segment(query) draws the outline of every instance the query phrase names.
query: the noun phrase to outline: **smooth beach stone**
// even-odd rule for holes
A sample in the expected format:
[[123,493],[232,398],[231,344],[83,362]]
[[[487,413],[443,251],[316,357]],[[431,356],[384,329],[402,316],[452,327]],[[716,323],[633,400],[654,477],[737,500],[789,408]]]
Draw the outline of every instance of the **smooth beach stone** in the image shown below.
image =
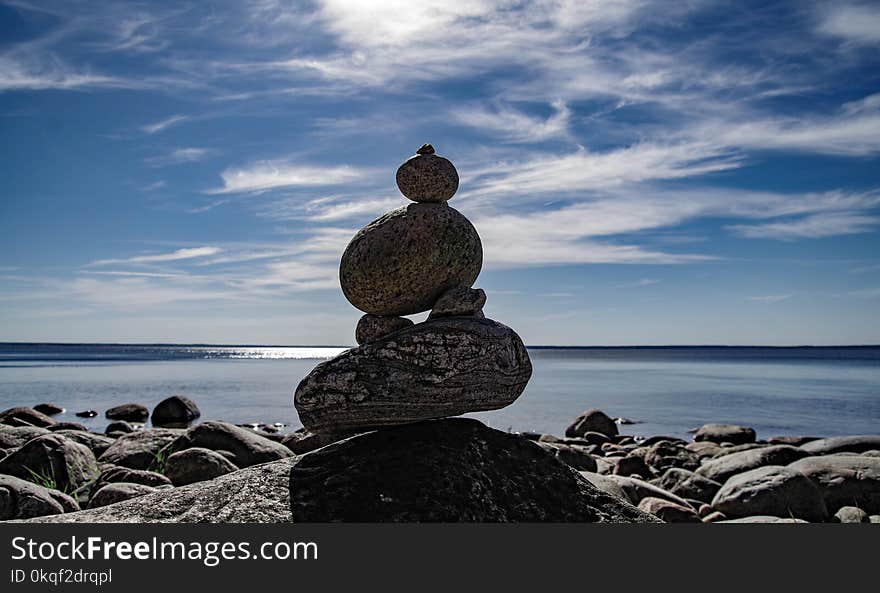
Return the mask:
[[7,449],[16,449],[22,446],[28,441],[39,436],[45,435],[51,432],[45,428],[29,426],[13,426],[0,424],[0,448]]
[[181,486],[193,483],[212,479],[235,471],[239,468],[220,454],[212,450],[199,447],[193,447],[169,455],[165,464],[165,473],[175,486]]
[[151,428],[127,434],[119,438],[99,457],[99,461],[134,469],[147,470],[158,466],[160,461],[159,454],[162,449],[181,435],[183,431],[178,429],[158,428]]
[[55,421],[46,415],[31,408],[27,407],[15,407],[6,410],[0,413],[0,424],[12,426],[31,426],[44,428],[55,424]]
[[800,448],[813,455],[826,455],[844,452],[859,453],[873,449],[880,449],[880,435],[855,435],[849,436],[836,437],[814,440],[801,445]]
[[154,487],[136,483],[130,483],[121,482],[107,484],[98,489],[91,497],[87,506],[88,510],[109,505],[157,492],[158,490]]
[[417,423],[358,435],[304,455],[293,467],[290,474],[290,499],[293,522],[579,522],[640,523],[658,521],[626,502],[602,492],[532,441],[488,427],[474,419],[452,418]]
[[693,508],[677,504],[660,498],[650,497],[646,497],[639,502],[638,507],[641,510],[651,514],[668,523],[702,523],[700,518]]
[[662,440],[648,447],[644,455],[645,462],[660,473],[671,467],[693,470],[697,469],[700,465],[700,458],[698,454],[689,450],[680,442],[673,442]]
[[50,431],[53,432],[68,430],[66,431],[83,431],[87,432],[90,430],[86,426],[77,422],[73,422],[66,421],[60,422],[46,428]]
[[404,196],[416,202],[427,202],[442,203],[450,199],[458,189],[459,181],[458,173],[451,161],[434,153],[434,148],[430,145],[423,145],[416,154],[405,161],[398,169],[396,175],[396,181],[399,189]]
[[147,407],[140,404],[132,403],[127,403],[110,408],[104,413],[107,419],[141,423],[145,423],[149,415],[149,411]]
[[696,473],[717,482],[724,483],[731,476],[763,466],[774,465],[787,465],[810,454],[796,447],[789,445],[774,445],[766,447],[737,452],[712,459],[706,462],[696,470]]
[[105,435],[100,435],[86,431],[65,429],[54,432],[85,446],[92,450],[96,457],[100,457],[115,441]]
[[181,395],[172,395],[159,403],[155,407],[152,414],[152,426],[172,428],[187,428],[195,419],[199,418],[201,414],[199,409],[193,401]]
[[583,435],[587,432],[597,432],[605,435],[611,437],[618,435],[618,429],[616,423],[606,414],[600,410],[596,409],[589,409],[576,418],[574,422],[566,429],[565,433],[566,437],[579,437]]
[[615,465],[613,473],[616,475],[627,476],[639,475],[643,480],[651,477],[652,473],[642,457],[630,454],[619,459]]
[[754,443],[756,435],[754,429],[732,424],[726,424],[710,423],[704,425],[697,430],[693,440],[698,441],[708,441],[720,444],[726,442],[736,445],[748,443]]
[[340,281],[344,296],[359,310],[373,315],[396,316],[410,315],[431,309],[442,294],[453,287],[471,287],[481,270],[483,253],[480,238],[472,224],[458,211],[443,204],[411,204],[388,213],[368,224],[353,237],[342,257],[340,267]]
[[531,377],[532,367],[527,351],[518,335],[508,327],[488,319],[466,318],[441,318],[426,321],[395,333],[390,337],[346,351],[334,358],[317,365],[300,383],[295,392],[294,401],[301,422],[308,430],[338,432],[387,426],[478,411],[501,409],[519,397]]
[[880,458],[849,454],[836,454],[802,458],[789,465],[791,469],[801,472],[816,484],[823,496],[830,512],[835,512],[843,506],[855,505],[871,514],[880,512]]
[[172,485],[171,480],[165,475],[150,471],[134,469],[111,465],[104,467],[98,479],[93,488],[93,492],[107,484],[112,483],[131,483],[144,485],[153,487],[168,486]]
[[105,435],[112,435],[115,433],[127,434],[135,431],[135,429],[129,422],[120,420],[109,423],[105,429]]
[[21,478],[10,475],[0,475],[0,521],[19,520],[50,515],[56,515],[68,512],[79,510],[79,506],[73,498],[57,490],[46,488]]
[[89,448],[59,434],[52,433],[34,438],[17,450],[0,461],[0,473],[14,476],[36,482],[40,479],[52,480],[59,490],[72,491],[94,480],[100,473],[95,456]]
[[820,440],[820,437],[783,435],[785,436],[775,436],[768,439],[768,443],[772,445],[785,444],[795,446],[800,446],[809,442],[817,440]]
[[164,449],[166,456],[191,448],[196,447],[217,451],[225,451],[232,454],[232,459],[236,466],[241,468],[289,457],[294,455],[288,448],[281,444],[247,429],[224,422],[208,421],[195,426],[188,430]]
[[357,325],[355,335],[357,343],[360,345],[383,338],[397,331],[414,325],[413,321],[402,317],[365,314],[360,319]]
[[710,503],[722,484],[683,468],[669,467],[661,477],[651,481],[651,483],[680,497],[698,500],[704,503]]
[[851,506],[846,506],[839,509],[832,518],[833,522],[842,523],[870,523],[869,515],[863,510],[857,507]]
[[812,522],[822,522],[827,518],[828,512],[821,491],[808,477],[792,468],[783,466],[765,466],[738,474],[727,480],[716,494],[712,502],[712,507],[733,519],[759,515],[769,515],[779,517],[793,517]]
[[481,313],[486,301],[486,292],[482,289],[477,289],[462,287],[456,287],[445,292],[436,302],[433,307],[429,316],[431,318],[447,316],[466,316]]
[[42,403],[34,406],[33,407],[34,410],[47,416],[51,416],[59,414],[64,412],[66,410],[64,408],[56,404],[52,403]]

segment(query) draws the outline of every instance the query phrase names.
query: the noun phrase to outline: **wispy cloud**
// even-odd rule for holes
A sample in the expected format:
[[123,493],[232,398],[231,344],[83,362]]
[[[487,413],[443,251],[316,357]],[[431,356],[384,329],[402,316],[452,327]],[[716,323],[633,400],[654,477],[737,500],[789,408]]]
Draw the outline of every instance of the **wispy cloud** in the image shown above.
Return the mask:
[[73,90],[104,87],[109,88],[125,88],[131,86],[127,81],[110,76],[84,71],[75,70],[56,57],[44,59],[26,58],[18,58],[8,55],[0,56],[0,92],[7,91],[36,90]]
[[133,263],[138,264],[171,262],[211,256],[221,252],[221,248],[213,246],[205,246],[193,248],[184,248],[168,253],[134,256],[129,258],[117,259],[105,259],[93,261],[88,265],[95,266],[124,263]]
[[181,164],[200,161],[212,154],[212,150],[207,148],[194,147],[176,148],[165,155],[156,156],[145,159],[146,163],[156,166],[161,166]]
[[554,101],[552,105],[554,113],[546,118],[531,116],[510,107],[502,105],[492,111],[484,107],[473,107],[455,110],[455,118],[463,124],[474,128],[481,132],[486,132],[506,139],[512,142],[538,142],[554,138],[564,138],[568,136],[568,126],[572,111],[561,101]]
[[156,122],[142,126],[141,130],[146,133],[151,135],[160,132],[181,122],[188,120],[190,116],[179,114],[174,115]]
[[785,294],[783,295],[766,295],[750,296],[746,297],[746,300],[754,302],[773,303],[784,301],[789,299],[793,296],[790,294]]
[[753,238],[787,240],[792,240],[804,238],[819,238],[870,232],[880,223],[880,217],[862,214],[842,212],[830,212],[806,216],[799,219],[764,223],[752,225],[732,225],[727,228],[744,237]]
[[818,31],[825,34],[839,37],[851,42],[861,44],[871,44],[880,42],[880,9],[876,5],[868,4],[833,3],[823,5],[824,13],[819,21]]
[[241,168],[227,169],[221,173],[223,186],[206,192],[212,194],[235,193],[249,193],[262,192],[278,188],[331,186],[362,180],[370,174],[370,170],[346,165],[338,166],[313,166],[281,161],[263,161]]

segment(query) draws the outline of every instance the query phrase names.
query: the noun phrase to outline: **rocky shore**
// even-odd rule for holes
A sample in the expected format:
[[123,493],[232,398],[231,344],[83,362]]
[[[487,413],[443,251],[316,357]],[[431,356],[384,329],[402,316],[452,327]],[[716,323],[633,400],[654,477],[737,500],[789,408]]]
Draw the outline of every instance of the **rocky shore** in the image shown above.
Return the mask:
[[597,410],[588,410],[558,435],[500,432],[471,419],[449,418],[343,435],[268,432],[263,428],[213,421],[182,427],[199,415],[197,406],[176,395],[157,406],[161,427],[140,424],[152,416],[143,406],[124,405],[138,421],[124,419],[131,431],[110,425],[107,434],[97,434],[59,418],[60,407],[15,408],[0,412],[0,519],[45,522],[222,522],[417,521],[691,522],[696,523],[799,522],[880,523],[880,434],[825,438],[788,436],[761,438],[749,427],[710,423],[696,430],[691,441],[673,437],[620,434],[627,426]]

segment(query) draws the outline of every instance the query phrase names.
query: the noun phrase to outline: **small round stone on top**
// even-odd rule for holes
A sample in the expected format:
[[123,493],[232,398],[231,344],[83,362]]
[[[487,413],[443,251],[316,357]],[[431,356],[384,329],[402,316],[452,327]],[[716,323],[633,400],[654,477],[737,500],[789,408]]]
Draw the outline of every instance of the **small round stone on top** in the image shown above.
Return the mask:
[[436,155],[433,146],[425,143],[417,152],[400,166],[396,174],[396,182],[402,194],[415,202],[424,202],[443,203],[450,199],[458,189],[459,179],[458,174],[453,164],[446,158]]

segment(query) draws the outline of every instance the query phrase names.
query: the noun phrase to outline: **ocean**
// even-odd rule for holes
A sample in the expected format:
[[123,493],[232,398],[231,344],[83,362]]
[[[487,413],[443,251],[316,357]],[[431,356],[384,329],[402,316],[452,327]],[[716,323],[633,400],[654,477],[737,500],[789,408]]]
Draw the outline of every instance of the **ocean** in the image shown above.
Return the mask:
[[[611,416],[628,418],[636,423],[621,427],[622,433],[646,436],[660,434],[687,437],[688,430],[707,422],[731,422],[755,427],[760,439],[778,435],[829,436],[880,432],[880,347],[816,347],[794,348],[736,347],[669,347],[583,348],[529,347],[535,373],[524,394],[512,405],[498,411],[470,414],[497,429],[562,434],[569,422],[586,408],[600,408]],[[104,409],[131,401],[151,407],[171,394],[183,394],[198,403],[203,418],[239,422],[282,422],[291,430],[301,426],[291,400],[294,387],[317,363],[342,351],[344,347],[46,344],[0,343],[0,409],[52,401],[68,410],[56,419],[82,422],[97,432],[105,428]],[[75,418],[74,412],[93,408],[102,414],[93,419]]]

